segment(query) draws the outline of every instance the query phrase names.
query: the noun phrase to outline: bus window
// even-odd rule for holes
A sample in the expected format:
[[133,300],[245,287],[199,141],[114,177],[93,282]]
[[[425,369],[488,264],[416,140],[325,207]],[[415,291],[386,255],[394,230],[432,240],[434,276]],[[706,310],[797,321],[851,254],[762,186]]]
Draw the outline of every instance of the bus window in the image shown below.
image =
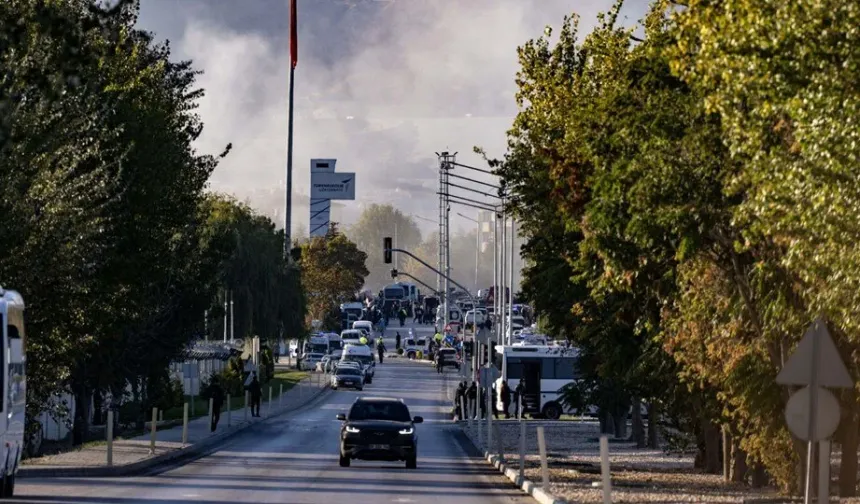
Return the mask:
[[556,360],[555,364],[554,377],[555,379],[574,380],[577,374],[576,365],[576,358],[561,358]]
[[507,358],[507,379],[522,379],[523,375],[523,365],[521,359],[517,358]]
[[541,379],[555,379],[555,362],[561,359],[542,359],[543,361],[541,367]]

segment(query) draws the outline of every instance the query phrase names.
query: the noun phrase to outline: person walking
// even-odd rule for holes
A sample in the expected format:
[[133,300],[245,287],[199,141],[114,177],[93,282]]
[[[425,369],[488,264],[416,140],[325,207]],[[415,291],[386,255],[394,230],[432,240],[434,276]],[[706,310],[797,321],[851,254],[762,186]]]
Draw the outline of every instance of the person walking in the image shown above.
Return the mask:
[[403,327],[405,326],[406,316],[407,318],[407,313],[405,308],[401,308],[398,314],[399,318],[400,326]]
[[458,420],[464,420],[466,413],[462,407],[466,400],[467,386],[467,382],[464,380],[459,384],[455,394],[455,409],[456,415]]
[[380,364],[384,363],[383,362],[385,349],[383,337],[381,336],[377,338],[376,345]]
[[225,396],[223,388],[221,386],[218,376],[213,376],[213,377],[210,387],[212,403],[212,415],[210,425],[210,431],[215,432],[218,423],[220,419],[220,413],[224,402]]
[[401,336],[399,332],[400,331],[396,332],[395,341],[395,350],[400,349],[401,347]]
[[437,352],[435,356],[437,373],[442,374],[443,372],[443,363],[442,356],[440,352]]
[[260,417],[260,408],[262,395],[262,391],[260,383],[257,377],[256,372],[252,372],[252,379],[249,385],[249,389],[251,401],[251,412],[253,417]]

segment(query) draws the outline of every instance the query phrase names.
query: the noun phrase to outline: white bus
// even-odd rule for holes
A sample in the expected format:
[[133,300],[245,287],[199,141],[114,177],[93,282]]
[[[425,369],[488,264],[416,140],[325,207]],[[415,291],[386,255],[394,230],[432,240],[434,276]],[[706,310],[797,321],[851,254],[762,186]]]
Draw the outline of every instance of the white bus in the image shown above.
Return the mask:
[[2,318],[3,338],[2,372],[0,372],[0,390],[5,391],[0,396],[0,404],[2,404],[2,419],[0,419],[0,431],[2,431],[2,457],[0,461],[0,491],[3,497],[12,497],[14,492],[15,478],[21,460],[24,440],[26,385],[26,369],[24,317],[24,301],[18,292],[0,289],[0,318]]
[[506,376],[502,375],[496,382],[496,399],[499,410],[503,408],[500,394],[502,381],[506,379],[511,390],[515,390],[521,380],[524,386],[523,401],[523,413],[543,416],[549,419],[557,419],[564,413],[572,413],[563,403],[559,390],[577,379],[579,350],[573,347],[537,345],[513,346],[496,345],[496,364],[497,369],[506,371]]

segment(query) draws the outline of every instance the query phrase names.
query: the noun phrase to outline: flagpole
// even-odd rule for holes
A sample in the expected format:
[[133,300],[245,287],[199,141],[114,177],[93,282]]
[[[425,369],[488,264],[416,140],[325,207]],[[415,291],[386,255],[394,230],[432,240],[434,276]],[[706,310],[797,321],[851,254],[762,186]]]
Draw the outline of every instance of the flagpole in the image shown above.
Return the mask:
[[293,143],[294,121],[294,96],[295,70],[297,63],[297,47],[298,43],[297,22],[297,0],[290,0],[290,73],[288,107],[288,141],[287,152],[285,213],[284,222],[285,235],[284,240],[284,257],[292,265],[292,257],[290,253],[292,247],[291,234],[292,201]]
[[291,64],[290,71],[289,94],[288,130],[286,180],[286,203],[284,229],[285,229],[284,248],[284,255],[290,262],[292,259],[290,253],[292,247],[291,240],[292,191],[293,153],[294,108],[294,94],[295,68]]

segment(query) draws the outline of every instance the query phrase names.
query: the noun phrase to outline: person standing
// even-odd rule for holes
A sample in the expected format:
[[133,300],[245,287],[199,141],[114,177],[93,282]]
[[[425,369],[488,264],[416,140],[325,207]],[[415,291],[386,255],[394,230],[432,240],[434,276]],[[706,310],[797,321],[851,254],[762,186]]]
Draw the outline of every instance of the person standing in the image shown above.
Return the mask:
[[218,422],[219,422],[221,409],[223,405],[225,396],[224,391],[220,384],[220,381],[217,375],[212,377],[210,387],[212,403],[212,415],[210,424],[210,431],[215,432]]
[[518,383],[514,391],[515,415],[518,419],[521,415],[521,407],[523,400],[523,394],[525,389],[523,383],[522,378]]
[[400,331],[396,332],[395,341],[395,350],[400,349],[401,347],[401,336],[399,332]]
[[260,417],[260,407],[262,395],[262,391],[260,383],[257,377],[256,372],[252,372],[252,379],[249,388],[251,403],[251,412],[253,417]]
[[385,349],[383,337],[381,336],[377,338],[376,345],[380,364],[384,363],[383,362]]
[[455,394],[455,409],[456,415],[459,420],[464,420],[466,413],[462,407],[466,400],[467,388],[467,382],[464,380],[459,384]]
[[510,418],[511,391],[506,380],[505,379],[502,383],[500,392],[501,396],[501,400],[503,405],[504,413],[506,419]]
[[473,413],[471,410],[474,408],[474,415],[477,418],[477,397],[478,391],[477,387],[476,382],[473,381],[469,387],[466,392],[466,397],[467,395],[469,405],[466,407],[470,409],[470,414],[471,416]]

